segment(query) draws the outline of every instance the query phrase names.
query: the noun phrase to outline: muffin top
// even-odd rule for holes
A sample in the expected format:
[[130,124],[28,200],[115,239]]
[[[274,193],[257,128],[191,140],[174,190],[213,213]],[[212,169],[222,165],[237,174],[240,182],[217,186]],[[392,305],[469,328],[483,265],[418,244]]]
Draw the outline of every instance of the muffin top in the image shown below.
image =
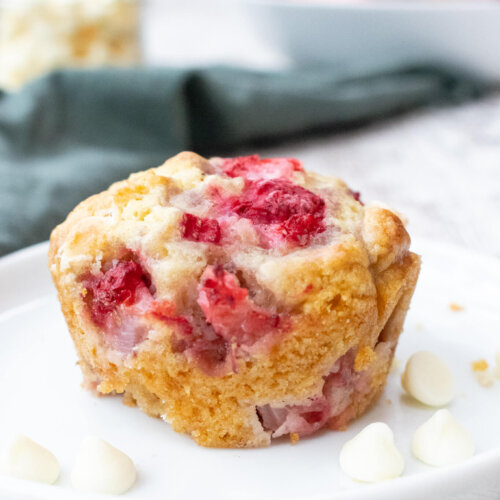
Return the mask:
[[[300,161],[290,158],[262,159],[258,156],[206,159],[187,151],[172,158],[159,167],[131,175],[129,179],[112,185],[109,190],[82,202],[54,232],[51,239],[51,271],[80,296],[87,321],[107,334],[102,340],[110,351],[128,357],[151,333],[148,318],[160,321],[172,328],[172,351],[186,353],[206,374],[220,376],[235,370],[237,359],[268,351],[291,331],[297,315],[312,313],[330,300],[329,278],[324,271],[334,260],[344,267],[360,265],[374,276],[408,253],[409,238],[401,221],[393,212],[379,206],[364,206],[358,195],[341,180],[306,171]],[[349,279],[359,295],[375,296],[373,280],[351,274]]]

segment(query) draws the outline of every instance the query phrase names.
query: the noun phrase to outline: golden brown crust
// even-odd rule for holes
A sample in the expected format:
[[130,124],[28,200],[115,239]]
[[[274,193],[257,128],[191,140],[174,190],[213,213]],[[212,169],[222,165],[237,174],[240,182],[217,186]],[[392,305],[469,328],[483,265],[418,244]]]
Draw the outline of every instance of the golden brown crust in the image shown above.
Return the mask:
[[[382,296],[389,297],[389,302],[381,309],[385,312],[380,315],[379,325],[383,325],[378,336],[379,341],[396,343],[403,329],[404,322],[418,278],[420,267],[420,256],[410,252],[403,260],[402,264],[394,264],[384,274],[378,281],[377,288]],[[373,371],[372,384],[373,392],[355,399],[351,418],[355,418],[363,413],[373,404],[377,401],[383,391],[391,366],[394,355],[394,349],[382,364],[380,360],[376,360],[376,367]],[[388,283],[392,284],[392,290],[399,290],[391,296],[388,293]],[[388,319],[384,321],[387,311],[392,311]],[[394,283],[399,282],[399,286],[394,287]],[[394,275],[400,275],[396,279]]]
[[394,262],[400,260],[403,256],[407,254],[410,244],[410,238],[401,220],[396,214],[385,208],[374,205],[366,208],[363,223],[363,237],[371,264],[377,272],[381,272],[388,268]]
[[[158,293],[178,298],[182,287],[186,293],[195,287],[207,263],[205,254],[193,243],[178,250],[176,229],[181,212],[169,206],[170,197],[205,183],[211,167],[208,161],[192,153],[181,153],[158,168],[131,176],[129,180],[114,184],[110,189],[81,203],[51,235],[49,261],[62,309],[88,381],[101,393],[124,393],[126,405],[136,404],[148,414],[168,420],[176,431],[190,434],[197,443],[206,446],[229,447],[263,446],[270,443],[270,433],[263,429],[255,407],[270,404],[293,405],[321,392],[325,377],[335,362],[351,348],[358,350],[355,366],[356,371],[368,370],[371,375],[370,392],[355,396],[348,412],[330,425],[337,428],[344,426],[374,402],[383,389],[394,351],[418,276],[420,258],[409,251],[409,236],[399,218],[389,210],[376,207],[363,207],[346,195],[335,225],[348,229],[325,244],[281,255],[242,255],[237,262],[254,272],[256,284],[277,299],[280,308],[289,312],[291,319],[290,333],[268,353],[237,360],[237,372],[218,377],[208,375],[171,349],[172,326],[153,319],[154,332],[124,361],[109,350],[102,342],[97,328],[89,324],[81,299],[82,289],[77,277],[90,269],[99,270],[102,262],[115,256],[119,248],[133,243],[135,251],[148,255],[152,263],[149,271],[158,285]],[[390,350],[376,349],[381,341],[390,343]],[[302,183],[313,185],[318,179],[306,176]],[[331,181],[335,188],[347,190],[341,182]],[[236,179],[230,189],[238,189]]]

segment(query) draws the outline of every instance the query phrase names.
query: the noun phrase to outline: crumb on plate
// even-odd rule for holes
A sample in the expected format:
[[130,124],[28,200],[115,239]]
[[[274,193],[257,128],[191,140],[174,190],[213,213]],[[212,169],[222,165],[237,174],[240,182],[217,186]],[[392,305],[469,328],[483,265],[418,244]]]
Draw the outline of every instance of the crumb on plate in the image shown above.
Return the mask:
[[482,372],[487,371],[489,366],[487,361],[485,359],[481,359],[479,360],[471,362],[472,370],[475,372]]
[[474,375],[477,381],[481,386],[486,387],[491,387],[494,383],[494,378],[493,373],[489,370],[485,370],[487,371],[476,371],[475,370]]
[[498,364],[491,370],[488,363],[485,359],[479,359],[479,360],[472,362],[471,365],[474,375],[477,381],[481,386],[486,387],[491,387],[494,383],[495,377],[500,378],[500,365]]

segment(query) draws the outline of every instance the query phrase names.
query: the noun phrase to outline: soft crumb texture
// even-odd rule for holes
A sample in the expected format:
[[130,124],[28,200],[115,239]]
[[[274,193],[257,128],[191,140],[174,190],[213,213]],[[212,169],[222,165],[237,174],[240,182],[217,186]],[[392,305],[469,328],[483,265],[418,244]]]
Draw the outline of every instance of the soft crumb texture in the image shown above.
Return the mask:
[[96,437],[87,437],[82,443],[76,456],[74,465],[71,474],[71,480],[72,486],[76,489],[87,492],[119,495],[124,493],[132,487],[136,479],[136,470],[133,462],[126,454],[111,445],[103,439]]
[[52,484],[56,482],[60,473],[60,466],[58,461],[54,454],[47,449],[26,436],[19,435],[14,437],[3,451],[1,459],[1,467],[4,474],[20,479],[28,480],[38,482]]
[[124,401],[170,423],[176,431],[187,433],[200,445],[223,447],[262,446],[283,435],[304,437],[322,428],[345,429],[351,420],[364,412],[381,395],[420,269],[420,258],[409,250],[410,238],[399,217],[385,207],[365,207],[357,194],[338,179],[307,172],[299,160],[287,158],[262,159],[257,156],[205,159],[193,153],[181,153],[157,168],[138,173],[81,203],[51,235],[50,267],[65,317],[76,347],[86,386],[100,394],[124,394]]
[[130,65],[139,61],[139,23],[138,0],[75,0],[69,1],[59,0],[31,1],[13,0],[2,7],[0,18],[0,87],[15,90],[28,81],[53,69],[67,67],[92,67],[112,64],[119,65]]
[[459,424],[448,410],[443,409],[437,411],[434,415],[417,429],[412,439],[411,449],[414,456],[421,461],[426,464],[438,467],[449,465],[459,462],[471,457],[475,451],[475,444],[469,432]]
[[392,430],[385,423],[378,422],[370,424],[366,427],[351,440],[345,443],[340,454],[340,465],[343,472],[353,479],[359,481],[372,483],[384,481],[398,477],[403,473],[404,467],[404,459],[395,444]]
[[451,302],[449,305],[450,310],[455,312],[459,312],[464,310],[465,308],[462,306],[454,302]]
[[452,373],[444,362],[437,356],[431,352],[421,351],[412,355],[407,362],[401,380],[402,387],[407,393],[420,402],[430,406],[443,406],[449,403],[453,398],[455,394],[455,385]]
[[368,346],[364,346],[359,349],[355,358],[354,363],[354,371],[359,372],[363,371],[373,363],[377,356],[373,349]]

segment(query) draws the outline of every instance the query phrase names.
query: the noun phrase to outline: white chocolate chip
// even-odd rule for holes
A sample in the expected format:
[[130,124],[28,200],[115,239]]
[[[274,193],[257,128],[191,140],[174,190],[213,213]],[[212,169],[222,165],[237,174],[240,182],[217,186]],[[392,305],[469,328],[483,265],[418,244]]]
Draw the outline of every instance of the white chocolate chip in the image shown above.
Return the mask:
[[413,437],[411,446],[414,456],[421,461],[429,465],[436,466],[443,466],[452,464],[466,459],[472,456],[475,451],[475,446],[472,438],[469,432],[459,424],[447,409],[442,409],[437,411],[434,415],[417,429]]
[[88,437],[83,441],[76,457],[75,463],[71,475],[71,482],[74,487],[79,490],[97,493],[118,494],[122,494],[131,488],[135,481],[136,477],[136,469],[131,459],[124,453],[100,438],[94,437]]
[[392,431],[386,424],[378,422],[370,424],[366,427],[351,440],[345,443],[340,454],[340,465],[342,470],[353,479],[365,482],[378,482],[395,478],[401,475],[404,469],[404,461],[402,456],[395,445]]
[[2,469],[5,474],[15,478],[28,480],[51,484],[56,482],[60,473],[60,467],[57,458],[50,451],[24,435],[19,435],[14,437],[5,450],[2,459]]
[[431,352],[421,351],[412,355],[408,361],[401,379],[402,385],[405,391],[417,400],[429,406],[443,406],[449,403],[453,398],[455,393],[455,389],[453,377],[449,369],[442,360]]

